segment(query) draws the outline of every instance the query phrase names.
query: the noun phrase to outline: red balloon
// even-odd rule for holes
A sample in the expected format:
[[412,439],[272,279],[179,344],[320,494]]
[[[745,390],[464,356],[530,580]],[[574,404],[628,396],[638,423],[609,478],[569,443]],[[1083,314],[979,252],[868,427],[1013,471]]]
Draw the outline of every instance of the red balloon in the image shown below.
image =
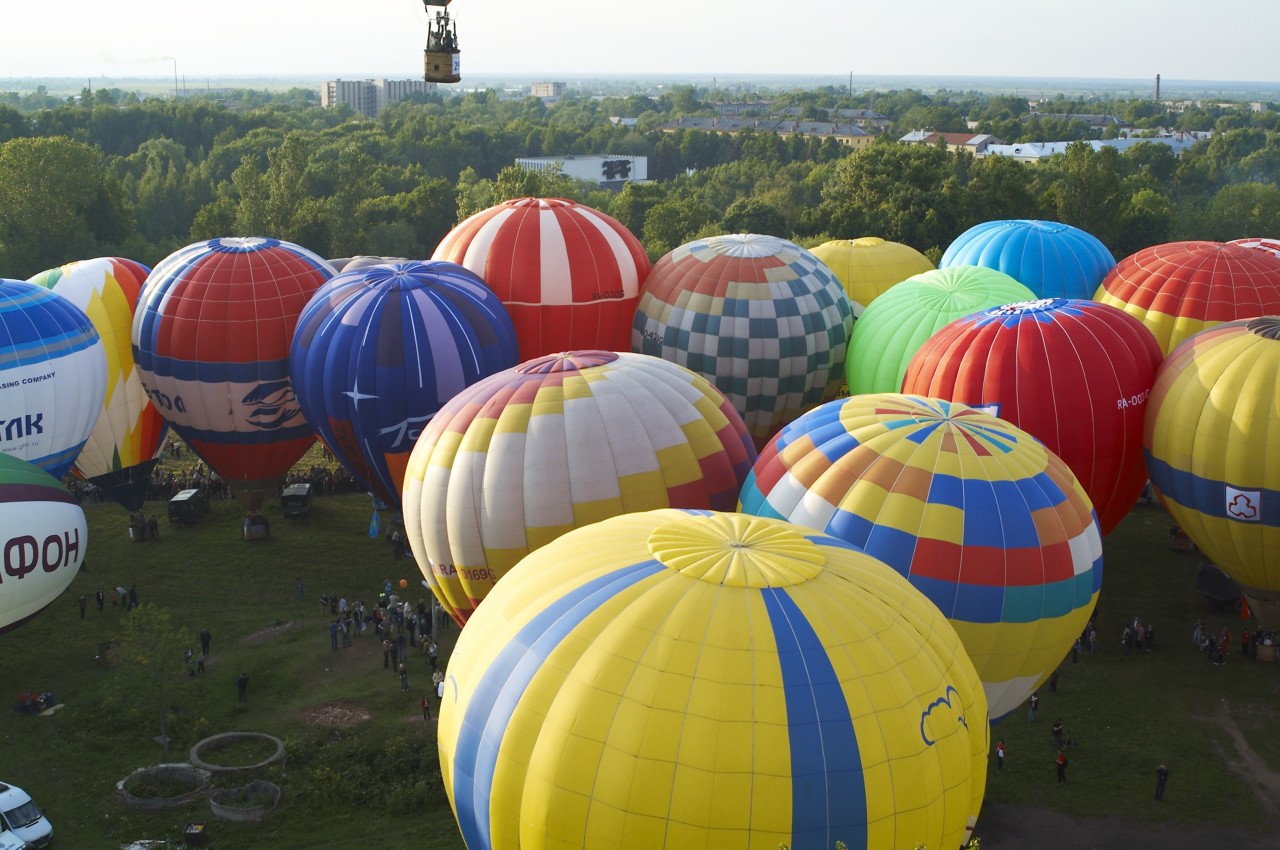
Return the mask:
[[1066,462],[1093,503],[1103,534],[1110,533],[1134,505],[1147,480],[1141,445],[1146,404],[1162,354],[1153,336],[1139,321],[1117,309],[1091,301],[1068,299],[1050,299],[999,306],[953,321],[934,334],[909,362],[902,392],[962,402],[997,415],[1035,436]]
[[631,327],[641,284],[650,271],[650,262],[639,240],[617,220],[588,206],[566,199],[519,198],[504,202],[469,217],[454,228],[438,246],[431,259],[452,261],[478,274],[506,306],[514,323],[522,360],[570,350],[596,349],[630,351]]

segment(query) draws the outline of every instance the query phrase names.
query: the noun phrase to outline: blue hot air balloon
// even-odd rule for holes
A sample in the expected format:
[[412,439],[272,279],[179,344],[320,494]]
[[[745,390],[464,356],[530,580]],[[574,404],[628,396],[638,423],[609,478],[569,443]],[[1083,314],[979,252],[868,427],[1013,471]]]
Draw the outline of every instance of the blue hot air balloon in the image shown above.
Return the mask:
[[939,264],[940,268],[958,265],[972,265],[995,269],[1011,276],[1029,288],[1040,298],[1090,299],[1107,274],[1116,264],[1106,246],[1094,236],[1074,226],[1050,221],[1028,220],[995,220],[979,224],[962,233],[945,251]]
[[429,261],[379,265],[340,274],[318,290],[301,314],[290,352],[290,372],[301,410],[326,445],[353,475],[384,501],[398,506],[407,462],[420,432],[444,403],[470,384],[518,363],[518,348],[513,323],[504,305],[476,274],[451,262]]
[[58,480],[68,473],[93,429],[102,408],[107,379],[107,361],[101,339],[90,318],[69,299],[30,282],[0,279],[0,452],[34,464]]

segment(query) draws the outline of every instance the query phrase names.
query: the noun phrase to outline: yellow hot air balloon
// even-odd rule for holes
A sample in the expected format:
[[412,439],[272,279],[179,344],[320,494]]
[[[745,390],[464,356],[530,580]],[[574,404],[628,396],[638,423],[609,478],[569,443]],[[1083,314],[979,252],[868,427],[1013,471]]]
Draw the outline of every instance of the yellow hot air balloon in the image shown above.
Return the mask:
[[855,239],[827,241],[811,249],[811,253],[825,263],[842,283],[851,303],[855,319],[875,299],[894,285],[918,274],[933,270],[935,266],[925,255],[907,245],[876,237],[868,236]]

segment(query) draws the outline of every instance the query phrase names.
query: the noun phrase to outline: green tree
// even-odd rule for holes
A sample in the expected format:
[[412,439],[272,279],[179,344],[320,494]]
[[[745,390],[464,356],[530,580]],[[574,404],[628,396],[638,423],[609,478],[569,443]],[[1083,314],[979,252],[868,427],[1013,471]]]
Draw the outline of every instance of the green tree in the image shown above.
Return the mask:
[[169,716],[175,696],[185,691],[190,672],[194,667],[192,634],[185,629],[175,626],[169,610],[150,604],[143,604],[128,612],[124,617],[116,654],[117,660],[113,698],[130,714],[145,723],[144,719],[148,714],[158,719],[158,741],[163,747],[166,758],[169,751]]
[[1273,184],[1253,183],[1241,183],[1223,187],[1215,194],[1200,220],[1200,238],[1221,241],[1252,237],[1261,237],[1280,232],[1280,188]]
[[1105,147],[1095,150],[1085,141],[1069,144],[1063,154],[1051,157],[1049,162],[1042,165],[1045,177],[1052,180],[1042,195],[1041,203],[1049,218],[1086,230],[1107,245],[1114,245],[1118,241],[1117,220],[1125,200],[1118,163],[1119,156],[1115,148]]

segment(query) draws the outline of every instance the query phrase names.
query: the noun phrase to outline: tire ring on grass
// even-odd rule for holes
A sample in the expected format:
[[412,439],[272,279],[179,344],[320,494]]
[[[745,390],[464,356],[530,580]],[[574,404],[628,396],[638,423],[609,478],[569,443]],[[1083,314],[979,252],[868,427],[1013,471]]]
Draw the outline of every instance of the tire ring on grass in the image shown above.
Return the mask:
[[[279,738],[265,733],[251,732],[225,732],[208,737],[198,742],[190,749],[189,760],[192,765],[209,771],[213,773],[226,775],[262,769],[282,759],[284,755],[284,744]],[[231,766],[212,764],[203,760],[200,755],[203,750],[247,738],[256,738],[273,742],[276,748],[275,753],[266,759],[255,764]]]
[[[171,763],[136,769],[116,784],[117,799],[127,807],[139,810],[162,810],[182,807],[204,795],[209,788],[211,775],[210,770],[189,764]],[[162,777],[182,777],[190,779],[194,787],[189,791],[175,797],[138,797],[127,791],[125,786],[132,777],[150,775]]]

